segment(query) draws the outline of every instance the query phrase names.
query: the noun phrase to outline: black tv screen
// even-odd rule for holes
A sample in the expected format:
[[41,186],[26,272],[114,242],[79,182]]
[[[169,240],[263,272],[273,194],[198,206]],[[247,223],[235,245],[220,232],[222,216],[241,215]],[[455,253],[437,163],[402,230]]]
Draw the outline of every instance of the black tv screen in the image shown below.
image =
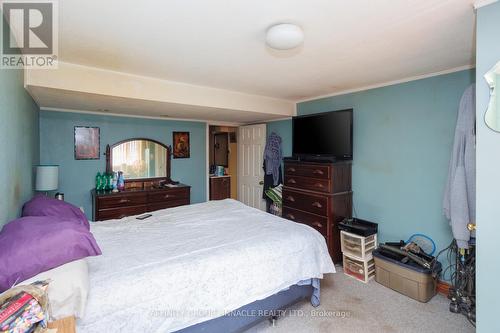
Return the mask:
[[310,115],[293,117],[293,156],[298,157],[317,156],[332,157],[339,159],[348,160],[352,159],[353,151],[353,109],[336,111]]

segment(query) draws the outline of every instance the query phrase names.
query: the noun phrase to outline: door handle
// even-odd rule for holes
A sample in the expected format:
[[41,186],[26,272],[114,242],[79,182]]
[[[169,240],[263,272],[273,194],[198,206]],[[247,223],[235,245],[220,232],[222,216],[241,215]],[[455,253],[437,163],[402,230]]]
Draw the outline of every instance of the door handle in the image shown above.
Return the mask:
[[321,208],[324,207],[320,204],[322,203],[317,202],[316,202],[312,203],[313,208],[314,207]]
[[260,181],[259,184],[260,185],[264,185],[264,181]]
[[468,223],[470,224],[467,224],[467,229],[470,231],[475,231],[477,229],[476,224],[472,223]]

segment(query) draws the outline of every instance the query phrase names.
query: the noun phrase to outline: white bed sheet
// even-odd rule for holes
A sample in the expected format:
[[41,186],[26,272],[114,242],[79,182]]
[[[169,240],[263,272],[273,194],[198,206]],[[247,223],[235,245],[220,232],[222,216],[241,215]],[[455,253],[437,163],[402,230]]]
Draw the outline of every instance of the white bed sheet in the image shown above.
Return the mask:
[[217,317],[254,301],[268,297],[302,280],[313,278],[322,278],[324,273],[334,273],[335,269],[322,234],[305,225],[291,222],[244,205],[238,201],[227,199],[152,212],[153,216],[141,222],[133,217],[96,223],[92,223],[91,230],[103,252],[102,256],[88,258],[90,277],[90,291],[85,317],[78,321],[78,332],[162,332],[173,331]]

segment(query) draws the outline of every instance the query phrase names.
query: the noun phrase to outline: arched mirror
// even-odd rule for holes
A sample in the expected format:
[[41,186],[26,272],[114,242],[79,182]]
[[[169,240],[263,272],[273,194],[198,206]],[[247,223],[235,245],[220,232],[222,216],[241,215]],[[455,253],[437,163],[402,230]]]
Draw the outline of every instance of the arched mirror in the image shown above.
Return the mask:
[[490,99],[489,103],[488,108],[485,115],[485,121],[488,127],[495,131],[500,132],[500,92],[498,91],[500,88],[500,62],[498,62],[486,75],[485,73],[485,78],[490,88]]
[[158,178],[163,178],[170,179],[170,154],[171,148],[157,141],[143,138],[135,138],[122,141],[107,147],[107,171],[110,172],[122,171],[126,180],[134,180]]

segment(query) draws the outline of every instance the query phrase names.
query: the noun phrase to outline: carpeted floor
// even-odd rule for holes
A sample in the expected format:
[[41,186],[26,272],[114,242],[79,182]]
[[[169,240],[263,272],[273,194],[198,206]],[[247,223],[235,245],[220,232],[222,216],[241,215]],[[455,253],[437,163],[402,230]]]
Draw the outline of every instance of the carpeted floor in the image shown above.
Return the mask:
[[364,284],[344,275],[340,267],[337,267],[337,273],[328,275],[321,283],[321,305],[317,308],[313,308],[308,301],[300,302],[287,311],[287,315],[277,320],[274,328],[269,321],[263,321],[246,332],[251,333],[263,332],[268,333],[319,332],[361,332],[365,333],[382,332],[475,332],[474,328],[464,316],[452,313],[448,311],[449,302],[447,298],[438,294],[429,303],[421,303],[398,293],[379,284],[372,280],[369,284]]

